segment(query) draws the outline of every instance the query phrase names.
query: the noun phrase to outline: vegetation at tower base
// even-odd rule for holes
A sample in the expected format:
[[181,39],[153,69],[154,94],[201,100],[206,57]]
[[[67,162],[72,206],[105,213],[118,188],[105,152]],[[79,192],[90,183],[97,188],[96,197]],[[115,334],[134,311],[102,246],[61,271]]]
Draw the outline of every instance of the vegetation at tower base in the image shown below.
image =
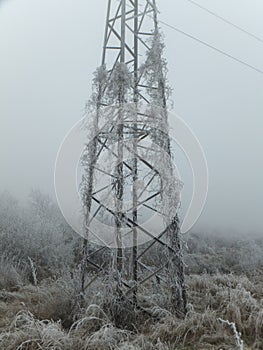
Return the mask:
[[[162,289],[162,285],[150,282],[144,285],[137,295],[143,309],[131,310],[127,304],[124,310],[111,297],[113,284],[106,280],[115,276],[98,273],[94,266],[88,265],[88,277],[95,280],[87,289],[83,305],[79,305],[80,281],[80,273],[79,266],[81,259],[79,248],[82,240],[68,227],[56,206],[48,196],[36,191],[31,196],[27,206],[22,208],[13,197],[6,193],[0,194],[0,350],[66,350],[131,349],[135,350],[212,349],[239,349],[243,341],[243,349],[262,349],[263,329],[263,236],[218,234],[204,233],[186,235],[184,244],[186,271],[186,283],[188,287],[188,300],[187,313],[184,319],[179,318],[168,308],[169,302],[166,289]],[[167,252],[154,245],[141,262],[149,268],[159,267]],[[111,261],[109,249],[96,254],[95,263],[99,264],[104,261]],[[32,276],[32,268],[28,256],[32,260],[37,277],[37,287]],[[96,252],[96,246],[89,245],[89,254]]]

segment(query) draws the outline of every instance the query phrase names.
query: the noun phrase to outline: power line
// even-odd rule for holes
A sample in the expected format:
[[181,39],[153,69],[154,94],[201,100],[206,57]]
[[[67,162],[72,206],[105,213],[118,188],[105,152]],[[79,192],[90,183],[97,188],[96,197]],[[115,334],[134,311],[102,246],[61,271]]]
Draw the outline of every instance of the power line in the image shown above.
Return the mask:
[[259,41],[262,43],[263,43],[263,39],[262,39],[254,34],[250,32],[235,24],[221,16],[205,7],[201,5],[193,0],[185,0],[187,1],[203,10],[219,19],[237,29]]
[[261,74],[263,74],[263,70],[260,69],[255,67],[240,59],[235,57],[220,49],[200,39],[177,28],[165,22],[160,20],[159,22],[168,27],[198,42],[203,45],[204,45],[225,56],[247,67],[256,71]]

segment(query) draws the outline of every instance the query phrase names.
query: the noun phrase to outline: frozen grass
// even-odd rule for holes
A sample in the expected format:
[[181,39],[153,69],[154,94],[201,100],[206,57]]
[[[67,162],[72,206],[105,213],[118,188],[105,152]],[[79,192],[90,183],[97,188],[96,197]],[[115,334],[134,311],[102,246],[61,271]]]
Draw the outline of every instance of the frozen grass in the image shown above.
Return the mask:
[[[136,328],[131,331],[116,326],[115,319],[103,301],[105,297],[104,292],[105,288],[103,279],[99,279],[95,288],[86,299],[87,309],[74,309],[75,303],[68,304],[69,300],[76,298],[73,286],[68,285],[68,280],[47,281],[38,287],[30,286],[22,287],[19,292],[4,292],[0,295],[0,350],[33,350],[37,349],[48,350],[110,350],[114,349],[131,350],[214,349],[237,349],[236,341],[231,328],[218,320],[222,319],[234,323],[237,331],[244,342],[244,349],[262,349],[263,330],[262,275],[256,275],[253,280],[245,276],[225,275],[220,274],[212,275],[205,274],[188,276],[189,299],[188,312],[184,320],[179,319],[155,304],[158,300],[156,295],[152,304],[150,298],[145,295],[145,299],[148,304],[148,318],[137,319]],[[61,320],[65,319],[65,314],[78,316],[74,323],[72,318],[70,328],[63,326]],[[2,315],[5,315],[5,322],[1,322]],[[98,287],[101,293],[96,293]],[[122,318],[122,312],[117,315]]]
[[40,321],[34,318],[34,317],[30,312],[22,311],[16,315],[8,330],[1,333],[0,338],[0,343],[1,349],[12,350],[24,350],[28,349],[32,350],[45,349],[67,350],[72,348],[73,342],[62,328],[59,322],[56,323],[51,321]]
[[18,289],[22,285],[27,282],[28,283],[25,272],[19,265],[19,264],[13,261],[10,258],[3,256],[0,259],[0,290],[6,290],[10,291]]

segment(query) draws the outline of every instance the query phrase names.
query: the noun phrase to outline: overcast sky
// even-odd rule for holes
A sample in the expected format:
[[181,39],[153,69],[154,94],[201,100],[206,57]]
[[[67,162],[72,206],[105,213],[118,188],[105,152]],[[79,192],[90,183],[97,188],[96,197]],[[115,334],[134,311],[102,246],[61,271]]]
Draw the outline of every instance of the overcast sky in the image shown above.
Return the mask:
[[[24,200],[32,188],[38,188],[54,196],[53,171],[57,150],[66,132],[82,117],[84,105],[90,94],[92,73],[100,63],[107,0],[0,0],[0,191],[7,189],[16,196]],[[169,81],[173,89],[174,110],[188,123],[199,139],[206,153],[210,175],[210,187],[206,208],[194,229],[249,233],[256,232],[262,234],[263,170],[262,160],[263,140],[263,75],[233,61],[162,25],[166,43],[166,55],[169,65]],[[184,0],[159,0],[160,19],[212,44],[225,51],[263,70],[263,44],[220,21]],[[263,0],[195,0],[240,26],[263,38]],[[182,164],[177,164],[185,181],[185,207],[191,190],[190,171],[181,159]]]

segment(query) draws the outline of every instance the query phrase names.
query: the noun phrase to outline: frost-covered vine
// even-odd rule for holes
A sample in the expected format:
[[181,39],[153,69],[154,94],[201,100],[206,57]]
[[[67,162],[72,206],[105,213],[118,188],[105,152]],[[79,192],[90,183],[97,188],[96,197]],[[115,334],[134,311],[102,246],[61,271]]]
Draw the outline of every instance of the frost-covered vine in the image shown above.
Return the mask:
[[146,60],[144,64],[140,68],[143,79],[144,78],[148,88],[147,90],[150,97],[150,102],[154,105],[165,107],[167,101],[170,95],[171,90],[167,83],[167,63],[163,56],[163,52],[165,47],[161,33],[157,30],[156,30],[150,43],[149,42],[150,48],[146,54]]

